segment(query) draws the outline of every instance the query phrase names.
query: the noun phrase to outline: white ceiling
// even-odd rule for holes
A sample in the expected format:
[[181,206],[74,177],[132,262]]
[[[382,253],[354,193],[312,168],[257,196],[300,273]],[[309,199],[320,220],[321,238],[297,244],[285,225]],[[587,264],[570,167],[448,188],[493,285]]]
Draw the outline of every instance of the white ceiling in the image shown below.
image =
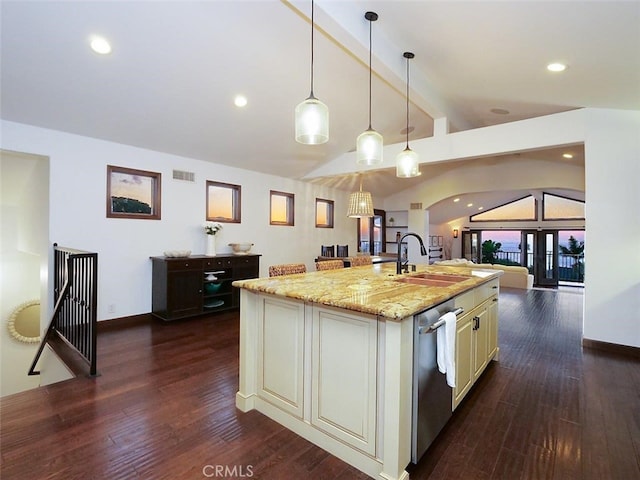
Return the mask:
[[[386,145],[399,142],[398,151],[404,148],[406,67],[402,53],[408,49],[417,55],[411,62],[411,140],[433,135],[433,118],[447,117],[453,131],[496,124],[584,107],[640,109],[640,1],[391,1],[316,1],[315,95],[329,106],[331,118],[330,141],[322,146],[301,146],[293,139],[293,110],[310,92],[310,1],[176,1],[172,2],[82,1],[1,1],[1,116],[5,119],[292,178],[302,178],[321,165],[354,149],[356,137],[368,126],[368,24],[363,14],[370,9],[381,16],[373,25],[373,127],[384,135]],[[422,179],[396,179],[392,170],[369,173],[367,188],[380,197],[422,181],[431,169],[449,168],[445,164],[424,166]],[[97,34],[107,37],[114,49],[109,56],[98,56],[87,47],[90,37]],[[357,182],[354,175],[312,181],[351,190]],[[569,68],[559,75],[544,70],[550,61],[565,61]],[[236,93],[245,93],[250,104],[242,110],[232,104]],[[510,111],[504,116],[490,112],[496,108]]]

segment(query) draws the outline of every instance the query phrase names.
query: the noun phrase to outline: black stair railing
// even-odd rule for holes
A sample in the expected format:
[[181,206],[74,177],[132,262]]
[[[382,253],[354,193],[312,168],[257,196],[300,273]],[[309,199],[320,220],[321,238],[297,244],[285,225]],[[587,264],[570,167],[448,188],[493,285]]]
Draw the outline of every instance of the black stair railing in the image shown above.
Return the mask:
[[97,292],[98,254],[61,247],[54,243],[54,296],[56,300],[52,318],[28,373],[30,375],[37,375],[41,372],[34,370],[46,344],[56,336],[61,339],[66,346],[76,352],[89,366],[89,376],[97,376]]

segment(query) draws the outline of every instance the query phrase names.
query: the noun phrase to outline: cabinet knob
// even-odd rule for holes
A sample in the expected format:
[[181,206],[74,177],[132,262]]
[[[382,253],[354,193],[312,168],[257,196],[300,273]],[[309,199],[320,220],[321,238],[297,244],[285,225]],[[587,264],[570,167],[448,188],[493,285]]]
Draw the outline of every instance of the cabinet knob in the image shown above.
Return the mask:
[[499,286],[495,285],[490,288],[494,289],[498,289],[498,287]]

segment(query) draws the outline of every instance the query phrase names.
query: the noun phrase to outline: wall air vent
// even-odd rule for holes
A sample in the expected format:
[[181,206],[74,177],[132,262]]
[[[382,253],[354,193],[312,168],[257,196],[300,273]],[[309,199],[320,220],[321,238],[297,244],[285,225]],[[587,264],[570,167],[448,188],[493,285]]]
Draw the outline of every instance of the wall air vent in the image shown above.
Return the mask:
[[411,203],[410,205],[410,209],[413,210],[422,210],[422,203]]
[[193,172],[183,171],[177,170],[173,170],[173,179],[176,180],[180,180],[190,182],[195,182],[195,173]]

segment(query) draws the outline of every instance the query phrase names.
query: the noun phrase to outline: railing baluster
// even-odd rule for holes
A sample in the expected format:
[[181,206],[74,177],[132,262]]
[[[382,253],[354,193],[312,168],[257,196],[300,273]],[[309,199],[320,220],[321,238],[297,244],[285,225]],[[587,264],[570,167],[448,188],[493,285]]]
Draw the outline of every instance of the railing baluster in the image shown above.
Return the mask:
[[47,341],[54,332],[63,339],[65,343],[77,351],[88,363],[90,367],[90,375],[94,377],[97,373],[97,263],[98,257],[96,253],[82,252],[60,247],[54,244],[54,296],[56,300],[53,317],[29,371],[29,375],[40,374],[34,370]]

